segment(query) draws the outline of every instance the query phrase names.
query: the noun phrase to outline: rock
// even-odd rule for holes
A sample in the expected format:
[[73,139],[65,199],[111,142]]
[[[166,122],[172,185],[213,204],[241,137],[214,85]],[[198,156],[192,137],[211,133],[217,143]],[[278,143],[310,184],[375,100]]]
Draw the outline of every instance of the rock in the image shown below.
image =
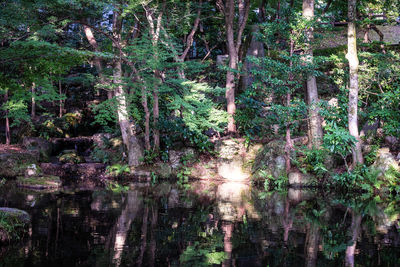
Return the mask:
[[60,162],[65,163],[70,163],[75,164],[84,163],[85,161],[86,160],[75,151],[73,150],[64,150],[58,158]]
[[123,147],[123,141],[121,137],[114,137],[116,138],[111,138],[110,141],[111,147],[114,149],[119,149]]
[[180,167],[182,162],[182,160],[189,161],[190,161],[196,158],[196,151],[192,148],[185,148],[181,150],[171,150],[168,152],[169,162],[170,165],[172,169],[176,169]]
[[40,154],[39,155],[41,161],[48,161],[52,155],[53,149],[52,143],[42,138],[36,137],[25,137],[23,140],[23,146],[27,149],[32,151],[36,151]]
[[290,186],[294,186],[295,187],[309,185],[312,180],[310,175],[304,174],[300,172],[290,172],[288,175],[288,181]]
[[399,149],[400,147],[400,138],[399,138],[392,136],[386,136],[384,140],[386,146],[389,147],[392,151],[395,150],[395,151]]
[[28,177],[37,176],[39,173],[40,172],[39,169],[36,164],[30,164],[32,165],[28,165],[25,171],[25,177]]
[[218,162],[217,164],[218,174],[222,177],[231,181],[240,181],[249,178],[250,172],[245,169],[245,165],[246,159],[245,157],[246,153],[246,149],[244,145],[244,140],[229,139],[224,140],[216,144],[216,150],[218,154]]
[[56,189],[60,187],[62,183],[59,177],[55,176],[46,175],[44,176],[37,176],[26,178],[28,177],[17,177],[17,178],[16,182],[18,187],[20,187],[32,189],[36,190],[49,189]]
[[281,140],[274,140],[265,145],[263,149],[260,152],[255,159],[253,164],[252,171],[255,177],[255,178],[260,177],[271,176],[274,178],[279,178],[279,176],[286,176],[285,163],[285,141]]
[[44,174],[49,175],[53,175],[58,176],[64,179],[73,177],[82,180],[88,178],[92,178],[97,179],[103,175],[106,167],[105,164],[99,163],[88,163],[74,164],[68,163],[64,164],[46,163],[42,163],[40,166]]
[[25,171],[27,167],[33,164],[37,164],[39,160],[39,154],[34,151],[8,151],[0,154],[0,177],[11,178],[18,176],[25,175]]
[[12,242],[21,238],[27,227],[30,222],[30,217],[28,213],[24,211],[17,209],[5,207],[1,207],[0,210],[0,243]]
[[158,163],[154,165],[155,169],[155,172],[160,178],[165,179],[169,178],[171,177],[173,173],[172,171],[172,167],[165,163]]
[[371,124],[368,122],[364,124],[360,133],[360,137],[363,136],[368,136],[366,137],[373,135],[377,132],[379,125],[379,121],[377,120]]
[[98,134],[94,134],[92,138],[93,140],[94,146],[95,144],[98,148],[102,148],[102,149],[106,148],[106,144],[107,140],[109,142],[112,137],[113,136],[109,133],[96,133]]
[[385,174],[390,168],[393,168],[398,171],[400,170],[398,161],[395,158],[390,152],[389,148],[383,147],[385,148],[380,148],[377,153],[377,157],[375,161],[372,166],[379,171],[381,176]]

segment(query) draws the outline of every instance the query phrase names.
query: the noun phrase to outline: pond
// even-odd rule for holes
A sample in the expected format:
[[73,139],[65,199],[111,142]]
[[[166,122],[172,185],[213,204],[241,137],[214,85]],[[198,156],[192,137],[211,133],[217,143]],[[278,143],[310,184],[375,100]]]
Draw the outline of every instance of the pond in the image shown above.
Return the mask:
[[9,183],[0,188],[0,206],[14,207],[25,210],[31,215],[32,222],[26,237],[16,244],[2,247],[0,253],[0,266],[218,266],[341,266],[353,262],[359,266],[400,266],[400,254],[399,203],[382,201],[379,197],[354,194],[342,196],[316,190],[301,190],[291,189],[280,192],[264,192],[245,183],[197,181],[183,186],[172,183],[162,183],[155,185],[143,183],[131,183],[121,192],[102,189],[63,188],[62,191],[42,193],[20,189]]

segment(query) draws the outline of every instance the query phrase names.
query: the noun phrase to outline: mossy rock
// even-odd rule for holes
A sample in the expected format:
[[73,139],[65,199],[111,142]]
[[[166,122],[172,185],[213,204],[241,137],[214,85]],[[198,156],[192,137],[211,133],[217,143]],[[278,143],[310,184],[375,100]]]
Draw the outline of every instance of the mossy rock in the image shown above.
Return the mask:
[[36,137],[27,137],[23,139],[23,146],[27,148],[28,150],[37,152],[39,154],[41,162],[45,162],[49,160],[52,154],[53,150],[52,143],[42,138]]
[[18,187],[20,187],[32,189],[36,190],[51,189],[56,189],[61,187],[62,183],[59,177],[58,176],[54,176],[46,175],[47,176],[27,177],[21,177],[23,176],[17,177],[17,178],[16,182]]
[[253,177],[257,178],[260,177],[264,177],[271,176],[275,178],[279,178],[281,176],[286,176],[285,163],[285,141],[281,140],[274,140],[264,146],[264,147],[258,154],[255,159],[252,167]]
[[78,155],[76,151],[72,150],[66,150],[62,152],[58,159],[59,159],[60,162],[65,163],[70,163],[75,164],[84,163],[85,161],[85,160],[82,156]]
[[28,213],[24,211],[17,209],[5,207],[0,207],[0,243],[10,242],[15,241],[21,239],[27,228],[30,222],[30,217]]
[[9,152],[0,154],[0,177],[13,178],[24,174],[27,167],[38,163],[39,157],[38,153],[35,153],[31,151],[24,152],[17,153]]

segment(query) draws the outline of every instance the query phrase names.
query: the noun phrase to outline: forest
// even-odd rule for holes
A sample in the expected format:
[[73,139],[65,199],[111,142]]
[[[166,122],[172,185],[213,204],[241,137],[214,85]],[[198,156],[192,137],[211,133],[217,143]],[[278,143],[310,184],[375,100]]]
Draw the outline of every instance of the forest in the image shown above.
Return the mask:
[[0,2],[0,266],[285,266],[400,266],[400,0],[5,0]]

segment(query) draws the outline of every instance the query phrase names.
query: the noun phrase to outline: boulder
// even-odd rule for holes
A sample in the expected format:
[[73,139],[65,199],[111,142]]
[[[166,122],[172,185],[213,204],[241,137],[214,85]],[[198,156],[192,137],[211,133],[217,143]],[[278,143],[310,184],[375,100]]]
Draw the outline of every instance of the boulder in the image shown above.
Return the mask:
[[190,148],[184,148],[180,150],[171,150],[168,152],[169,162],[170,165],[172,169],[176,169],[180,167],[182,162],[182,160],[191,160],[195,159],[197,155],[195,150],[194,149],[189,147]]
[[42,163],[40,166],[44,174],[51,175],[55,175],[60,177],[64,179],[73,177],[78,179],[93,178],[97,179],[103,175],[106,167],[105,164],[99,163],[88,163],[74,164],[68,163],[64,164],[46,163]]
[[390,168],[392,168],[398,171],[400,171],[399,163],[391,153],[389,149],[390,148],[385,147],[378,150],[376,159],[372,166],[380,172],[380,175],[384,175]]
[[218,160],[217,164],[218,174],[222,177],[231,181],[240,181],[249,178],[250,172],[246,170],[245,166],[246,159],[245,157],[246,153],[246,149],[243,141],[234,139],[225,139],[227,140],[222,140],[216,144],[216,150],[218,154]]
[[164,179],[170,178],[171,177],[173,173],[172,171],[172,167],[166,163],[156,163],[154,166],[155,173],[161,178]]
[[7,243],[20,239],[30,222],[30,217],[28,213],[24,211],[17,209],[5,207],[0,207],[0,243],[4,243],[9,242]]
[[34,151],[8,151],[0,154],[0,177],[11,178],[18,176],[25,175],[25,171],[27,167],[37,163],[39,160],[39,154]]
[[86,162],[84,161],[86,160],[75,151],[73,150],[63,150],[58,158],[60,162],[65,163],[77,164]]
[[52,155],[53,149],[52,143],[42,138],[36,137],[25,137],[23,140],[23,146],[27,149],[31,151],[34,151],[38,153],[41,161],[48,161]]
[[265,145],[255,159],[252,169],[252,171],[256,178],[261,176],[265,177],[266,176],[271,176],[274,178],[278,178],[286,175],[285,156],[284,158],[285,152],[285,141],[281,140],[274,140]]
[[98,134],[94,134],[92,138],[93,140],[94,145],[95,145],[99,148],[103,149],[107,147],[107,142],[109,142],[112,137],[113,136],[109,133],[96,133]]
[[385,145],[391,149],[393,151],[398,151],[400,148],[400,138],[399,138],[392,136],[386,136],[384,139]]

